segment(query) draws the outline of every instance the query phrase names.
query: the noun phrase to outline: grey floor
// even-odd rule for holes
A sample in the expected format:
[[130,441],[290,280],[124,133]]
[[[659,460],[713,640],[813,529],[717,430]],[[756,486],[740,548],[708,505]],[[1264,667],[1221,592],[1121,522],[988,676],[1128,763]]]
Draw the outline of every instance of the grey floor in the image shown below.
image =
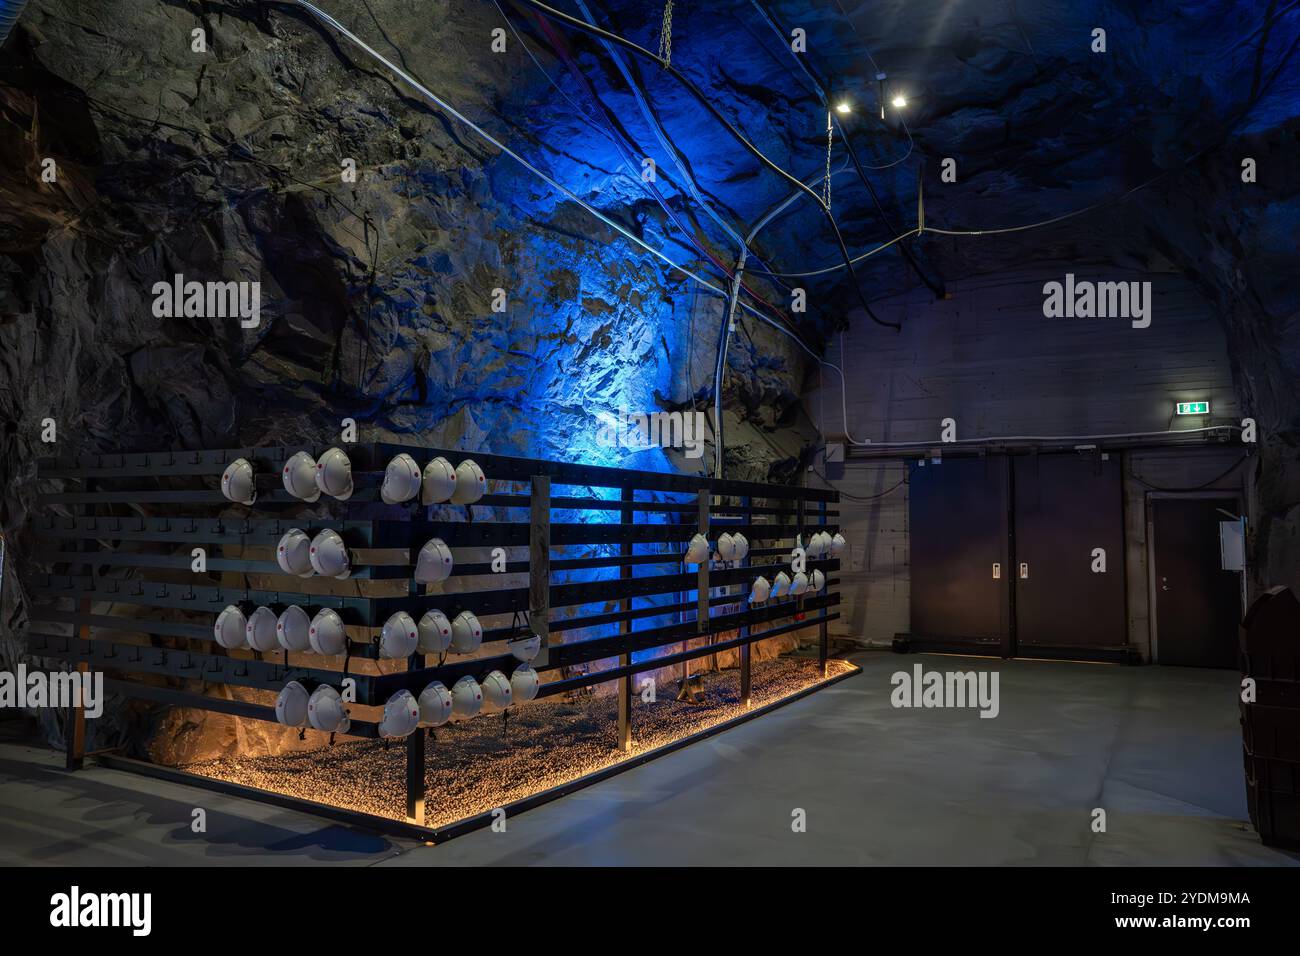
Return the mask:
[[[0,864],[309,864],[323,862],[390,865],[489,864],[1296,865],[1300,856],[1263,848],[1247,822],[1235,694],[1237,675],[1224,671],[868,654],[859,658],[863,673],[763,717],[507,821],[505,832],[479,831],[435,847],[377,836],[296,813],[98,767],[67,775],[54,753],[16,744],[0,744]],[[941,670],[995,669],[1000,673],[1001,714],[982,720],[973,711],[893,709],[890,674],[918,663]],[[193,808],[207,812],[207,834],[190,832]],[[1091,830],[1096,807],[1106,810],[1106,832]],[[791,832],[792,813],[805,811],[807,831]]]

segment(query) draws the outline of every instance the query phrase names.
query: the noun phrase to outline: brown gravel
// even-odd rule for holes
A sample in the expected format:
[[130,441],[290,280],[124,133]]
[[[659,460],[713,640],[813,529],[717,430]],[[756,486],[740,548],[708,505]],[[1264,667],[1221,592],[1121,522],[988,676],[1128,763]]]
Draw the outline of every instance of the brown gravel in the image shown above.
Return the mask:
[[[677,684],[660,685],[657,702],[647,704],[634,697],[633,720],[634,746],[630,754],[616,750],[616,700],[610,696],[542,700],[513,710],[505,727],[501,716],[482,717],[437,729],[426,747],[426,826],[438,827],[487,811],[610,766],[739,715],[739,672],[705,673],[699,705],[675,701]],[[193,773],[400,820],[405,817],[405,747],[401,742],[353,741],[311,751],[204,761],[183,767]],[[752,706],[761,707],[822,682],[814,659],[785,657],[752,665]],[[830,679],[854,668],[847,662],[832,659],[827,667]]]

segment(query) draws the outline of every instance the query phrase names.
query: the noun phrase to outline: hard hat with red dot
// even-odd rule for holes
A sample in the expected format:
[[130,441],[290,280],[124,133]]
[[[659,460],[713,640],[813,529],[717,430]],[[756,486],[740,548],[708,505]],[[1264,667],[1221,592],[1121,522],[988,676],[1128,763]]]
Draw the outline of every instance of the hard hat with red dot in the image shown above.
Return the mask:
[[297,681],[289,681],[278,695],[275,706],[276,719],[279,723],[293,727],[306,727],[308,723],[308,711],[310,696],[303,684]]
[[535,659],[541,651],[541,638],[534,633],[529,636],[508,641],[506,647],[517,660],[526,663]]
[[282,480],[284,488],[294,497],[309,502],[316,502],[322,493],[316,482],[316,460],[306,451],[298,451],[284,463],[282,470]]
[[423,690],[418,699],[421,724],[434,727],[443,725],[451,718],[453,709],[453,698],[451,693],[441,681],[434,681]]
[[229,605],[219,613],[214,625],[214,637],[217,643],[224,648],[231,649],[245,646],[247,621],[243,612],[238,606]]
[[257,651],[265,652],[278,648],[279,644],[277,637],[277,617],[273,610],[264,606],[259,606],[248,618],[246,624],[246,641],[249,647]]
[[478,650],[481,644],[483,634],[482,627],[477,617],[471,611],[465,610],[459,613],[452,623],[452,640],[450,648],[453,652],[460,654],[468,654]]
[[423,504],[436,504],[450,501],[457,490],[457,471],[446,458],[440,456],[433,458],[424,469],[421,500]]
[[388,464],[380,491],[382,501],[388,504],[397,504],[406,502],[417,497],[421,491],[422,474],[418,465],[409,454],[401,453],[394,457]]
[[320,532],[311,542],[309,552],[312,568],[320,575],[341,580],[349,578],[351,572],[349,555],[342,537],[333,529],[327,529]]
[[509,707],[512,702],[512,689],[510,680],[499,670],[493,670],[484,679],[481,685],[484,701],[483,708],[485,712],[490,713],[502,711]]
[[276,561],[283,572],[305,578],[313,576],[315,572],[312,563],[310,550],[311,546],[311,539],[302,529],[292,528],[282,536],[277,546]]
[[343,654],[347,648],[347,639],[345,626],[339,614],[331,608],[324,608],[312,619],[309,629],[309,642],[312,649],[320,654],[331,656]]
[[330,733],[347,731],[350,723],[344,703],[338,691],[330,685],[321,685],[311,693],[308,703],[308,721],[313,728]]
[[789,576],[785,571],[781,571],[776,576],[773,582],[770,597],[776,598],[789,593],[789,589],[791,585],[791,580]]
[[796,596],[803,594],[807,590],[809,581],[808,576],[805,572],[797,572],[794,577],[789,587],[789,595]]
[[534,668],[527,664],[522,664],[513,671],[510,681],[514,703],[525,703],[531,701],[536,697],[540,684],[538,673]]
[[316,483],[321,491],[339,500],[346,500],[351,497],[354,489],[350,459],[342,449],[334,446],[322,455],[316,464]]
[[380,738],[403,738],[409,736],[418,726],[420,719],[420,708],[414,695],[408,689],[402,689],[393,694],[385,704],[382,718],[378,727]]
[[311,621],[304,608],[291,604],[278,618],[276,631],[277,641],[287,651],[306,651],[311,649],[310,632]]
[[424,654],[442,654],[450,647],[452,636],[452,630],[451,623],[443,612],[436,609],[431,609],[422,616],[418,624],[418,649]]
[[253,505],[256,499],[256,491],[253,467],[245,458],[238,458],[227,466],[221,478],[221,492],[229,500],[246,505]]
[[724,532],[718,537],[718,555],[721,560],[725,562],[736,560],[736,543],[733,537],[730,533]]
[[460,678],[452,687],[453,709],[453,715],[460,719],[468,719],[478,715],[482,705],[482,691],[478,683],[473,677],[467,675]]
[[418,642],[418,634],[417,627],[411,615],[404,611],[398,611],[389,617],[382,627],[379,648],[380,658],[393,659],[406,658],[415,652]]
[[456,486],[451,498],[452,502],[458,504],[471,504],[478,501],[486,491],[486,478],[480,466],[473,459],[466,459],[457,466],[456,473]]
[[414,578],[419,583],[436,583],[448,579],[453,568],[453,557],[447,545],[440,538],[432,538],[422,547],[417,557]]

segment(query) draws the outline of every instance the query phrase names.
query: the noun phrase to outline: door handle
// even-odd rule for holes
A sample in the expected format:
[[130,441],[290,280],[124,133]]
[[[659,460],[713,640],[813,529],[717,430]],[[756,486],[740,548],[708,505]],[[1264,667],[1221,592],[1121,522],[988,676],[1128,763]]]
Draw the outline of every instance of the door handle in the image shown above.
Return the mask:
[[1029,577],[1029,565],[1026,561],[1019,564],[1019,578],[1026,581]]
[[1001,578],[1001,563],[992,563],[992,578],[996,580]]

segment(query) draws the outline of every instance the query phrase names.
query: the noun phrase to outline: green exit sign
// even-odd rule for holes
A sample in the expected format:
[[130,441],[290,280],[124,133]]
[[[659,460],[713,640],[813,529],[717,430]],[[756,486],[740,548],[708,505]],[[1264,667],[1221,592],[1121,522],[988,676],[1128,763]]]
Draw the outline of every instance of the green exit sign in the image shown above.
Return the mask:
[[1207,401],[1199,401],[1195,402],[1180,402],[1176,404],[1176,414],[1180,416],[1185,415],[1208,415],[1210,411],[1210,403]]

